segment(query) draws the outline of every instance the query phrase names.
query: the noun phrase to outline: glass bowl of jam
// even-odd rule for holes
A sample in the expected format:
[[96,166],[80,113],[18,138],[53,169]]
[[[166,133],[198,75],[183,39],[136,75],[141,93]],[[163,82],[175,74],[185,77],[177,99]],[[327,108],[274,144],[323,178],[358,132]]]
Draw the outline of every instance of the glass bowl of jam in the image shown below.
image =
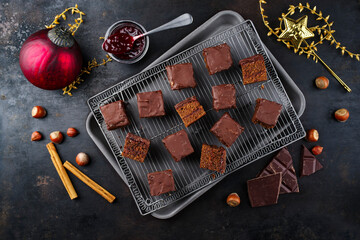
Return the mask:
[[[144,37],[140,38],[135,41],[133,47],[129,51],[119,54],[108,53],[114,60],[121,63],[130,64],[137,62],[142,59],[145,55],[148,49],[149,45],[149,36]],[[105,35],[105,40],[111,36],[115,34],[124,33],[134,37],[143,33],[146,32],[145,28],[141,25],[131,20],[122,20],[117,22],[110,26]]]

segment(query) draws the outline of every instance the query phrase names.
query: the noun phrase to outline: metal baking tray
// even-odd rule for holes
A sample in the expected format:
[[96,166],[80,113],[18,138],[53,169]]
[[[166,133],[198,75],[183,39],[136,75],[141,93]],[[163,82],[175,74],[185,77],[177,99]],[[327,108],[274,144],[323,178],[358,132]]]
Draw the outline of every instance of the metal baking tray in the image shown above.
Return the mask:
[[[112,87],[90,98],[88,103],[126,178],[131,192],[142,215],[150,213],[165,207],[194,192],[218,180],[236,170],[274,151],[303,137],[305,132],[298,118],[270,60],[250,20],[247,21],[217,34],[171,58]],[[235,83],[237,90],[237,109],[229,110],[230,114],[247,129],[233,146],[227,149],[227,167],[224,175],[199,168],[199,156],[202,143],[215,144],[219,145],[218,141],[208,131],[212,124],[218,120],[222,113],[217,113],[211,109],[211,86],[225,83]],[[201,55],[202,49],[219,44],[225,42],[232,48],[232,57],[235,63],[242,59],[259,53],[264,56],[269,80],[267,82],[243,86],[241,82],[241,71],[239,67],[233,67],[228,70],[212,76],[208,75]],[[178,163],[173,161],[162,145],[161,139],[170,134],[184,128],[181,120],[173,108],[175,104],[192,95],[196,95],[207,111],[207,115],[188,128],[190,140],[197,151],[191,156]],[[137,111],[136,92],[153,91],[159,89],[163,90],[167,116],[160,119],[139,119]],[[263,97],[283,104],[283,109],[276,128],[267,130],[252,123],[251,118],[254,108],[255,99],[259,97]],[[184,62],[193,62],[195,78],[199,87],[175,92],[171,90],[166,78],[165,66]],[[131,119],[132,124],[124,129],[108,131],[98,107],[120,99],[124,100],[128,103],[127,111]],[[141,163],[121,157],[121,149],[127,132],[131,132],[151,140],[151,147],[146,161]],[[177,191],[155,197],[150,195],[146,175],[150,172],[164,170],[169,168],[173,170]],[[261,84],[265,85],[265,89],[260,88]]]

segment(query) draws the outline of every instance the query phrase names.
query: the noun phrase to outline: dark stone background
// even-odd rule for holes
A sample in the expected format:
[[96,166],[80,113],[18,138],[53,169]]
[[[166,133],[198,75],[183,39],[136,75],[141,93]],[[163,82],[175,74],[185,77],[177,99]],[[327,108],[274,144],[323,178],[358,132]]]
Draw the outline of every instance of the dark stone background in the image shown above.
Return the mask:
[[[71,1],[44,1],[0,1],[0,82],[0,239],[104,239],[108,238],[129,239],[360,239],[360,183],[359,119],[360,73],[359,62],[347,56],[341,56],[340,52],[326,43],[320,47],[319,53],[340,77],[352,87],[353,93],[346,93],[324,68],[303,56],[297,56],[274,39],[266,36],[267,32],[260,18],[258,1],[233,0],[207,1],[174,0],[170,1],[77,1],[81,10],[86,13],[85,21],[76,34],[85,59],[104,56],[98,39],[113,22],[122,19],[132,19],[143,24],[147,29],[151,29],[185,12],[192,13],[195,22],[190,26],[173,31],[159,33],[151,36],[151,45],[147,56],[137,64],[126,66],[114,62],[95,70],[75,92],[73,97],[63,96],[61,91],[46,91],[36,88],[26,81],[19,68],[18,61],[20,46],[30,34],[50,23],[55,15],[76,3]],[[270,156],[232,174],[177,215],[169,220],[159,220],[149,216],[141,217],[127,188],[86,133],[85,121],[89,111],[86,101],[92,95],[140,71],[176,43],[216,13],[227,9],[236,11],[246,18],[252,20],[264,42],[302,90],[307,100],[306,110],[301,119],[305,129],[316,128],[320,133],[319,145],[324,146],[324,153],[318,157],[325,168],[314,175],[300,179],[300,193],[281,196],[276,206],[251,209],[247,196],[246,180],[254,177],[270,160]],[[74,139],[66,138],[63,144],[57,146],[62,158],[74,163],[76,154],[81,151],[87,152],[92,160],[90,165],[81,169],[117,197],[116,203],[110,204],[70,174],[71,179],[80,197],[76,200],[70,200],[49,157],[45,144],[49,142],[48,134],[56,129],[65,132],[70,125],[80,130],[80,135]],[[360,0],[339,1],[317,0],[316,5],[325,14],[330,14],[336,30],[335,37],[343,44],[356,53],[360,50]],[[279,0],[266,5],[266,12],[270,17],[272,24],[276,24],[277,18],[293,1]],[[295,168],[298,173],[301,144],[311,147],[315,145],[301,140],[289,147],[293,157]],[[342,107],[349,108],[351,116],[347,123],[339,123],[332,117],[335,110]],[[33,105],[43,105],[48,111],[48,116],[42,120],[32,119],[30,112]],[[243,200],[238,208],[229,208],[225,202],[227,195],[236,190]],[[323,92],[313,86],[314,77],[324,75],[330,78],[330,87]],[[40,142],[30,142],[30,134],[36,130],[42,131],[46,139]]]

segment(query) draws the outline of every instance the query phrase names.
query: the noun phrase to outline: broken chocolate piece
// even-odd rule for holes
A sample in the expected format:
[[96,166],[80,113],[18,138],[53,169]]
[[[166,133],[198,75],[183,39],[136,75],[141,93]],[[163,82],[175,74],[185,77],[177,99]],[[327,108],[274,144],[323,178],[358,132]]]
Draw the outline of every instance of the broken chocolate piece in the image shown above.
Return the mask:
[[267,166],[259,175],[259,177],[261,177],[269,175],[276,173],[281,173],[282,175],[282,180],[280,190],[280,194],[296,192],[299,192],[299,189],[296,175],[295,170],[293,166],[293,161],[291,156],[289,152],[286,148],[282,148],[278,153]]
[[301,166],[301,173],[300,177],[304,176],[308,176],[314,173],[323,168],[323,167],[313,154],[303,145],[302,151]]
[[265,176],[252,179],[247,181],[248,193],[250,202],[252,207],[268,206],[269,205],[277,204],[279,194],[280,190],[281,181],[282,177],[281,178],[281,173],[277,173]]
[[147,178],[148,176],[148,181],[150,189],[150,194],[153,196],[157,196],[171,191],[175,191],[175,185],[172,170],[170,169],[168,170],[149,173],[148,172]]

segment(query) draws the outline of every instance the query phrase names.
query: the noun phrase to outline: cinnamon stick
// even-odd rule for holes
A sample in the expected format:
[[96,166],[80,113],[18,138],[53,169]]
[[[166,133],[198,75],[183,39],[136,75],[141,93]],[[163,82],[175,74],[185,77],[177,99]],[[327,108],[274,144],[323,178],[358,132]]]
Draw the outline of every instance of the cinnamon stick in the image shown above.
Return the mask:
[[64,167],[63,166],[60,158],[53,143],[51,142],[46,145],[46,146],[48,150],[51,157],[51,159],[63,183],[71,199],[71,200],[77,198],[78,196],[67,173]]
[[116,197],[111,194],[106,190],[96,183],[70,163],[71,162],[66,161],[65,162],[63,165],[67,170],[71,172],[82,181],[91,188],[104,198],[109,202],[112,203],[115,199]]

